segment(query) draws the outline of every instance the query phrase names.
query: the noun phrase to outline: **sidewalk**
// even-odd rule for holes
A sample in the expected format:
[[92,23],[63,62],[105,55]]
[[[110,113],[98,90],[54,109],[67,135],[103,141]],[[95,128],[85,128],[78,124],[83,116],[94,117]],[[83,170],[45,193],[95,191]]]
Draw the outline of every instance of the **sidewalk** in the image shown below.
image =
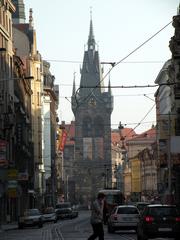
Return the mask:
[[0,232],[11,230],[18,229],[18,223],[16,222],[13,222],[9,223],[0,225]]

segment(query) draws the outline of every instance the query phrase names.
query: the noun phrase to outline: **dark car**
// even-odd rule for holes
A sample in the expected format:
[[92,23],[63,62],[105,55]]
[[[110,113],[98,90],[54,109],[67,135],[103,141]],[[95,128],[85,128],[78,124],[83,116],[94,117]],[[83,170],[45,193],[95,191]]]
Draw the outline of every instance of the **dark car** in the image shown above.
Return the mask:
[[137,233],[137,239],[140,240],[146,240],[150,238],[154,238],[165,237],[173,238],[176,240],[180,239],[180,213],[178,209],[178,208],[174,205],[173,205],[151,204],[153,205],[147,205],[144,210],[140,218],[140,220],[138,224]]
[[28,209],[26,210],[25,210],[23,214],[19,217],[18,222],[18,224],[19,228],[23,228],[27,226],[38,226],[40,229],[43,225],[43,220],[42,213],[37,209]]
[[119,205],[121,206],[116,206],[112,211],[108,219],[107,226],[108,224],[108,232],[112,233],[116,231],[117,230],[127,229],[131,229],[136,230],[137,228],[137,223],[138,225],[140,215],[138,210],[136,206],[132,205]]
[[56,210],[55,208],[56,214],[58,219],[65,219],[69,218],[70,219],[74,218],[78,216],[78,211],[72,207],[70,202],[64,202],[56,204]]
[[135,204],[138,209],[140,213],[142,213],[145,207],[151,203],[145,202],[138,202]]

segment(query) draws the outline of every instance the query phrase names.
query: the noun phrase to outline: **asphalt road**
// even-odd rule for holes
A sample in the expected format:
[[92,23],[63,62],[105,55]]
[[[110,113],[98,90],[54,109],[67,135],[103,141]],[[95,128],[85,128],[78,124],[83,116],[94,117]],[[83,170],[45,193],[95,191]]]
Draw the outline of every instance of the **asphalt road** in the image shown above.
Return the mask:
[[[78,217],[74,219],[59,220],[57,223],[45,223],[43,227],[44,228],[31,227],[33,228],[18,229],[6,231],[2,233],[0,233],[0,240],[87,240],[87,238],[91,235],[92,231],[90,223],[90,212],[88,211],[81,211]],[[120,231],[113,234],[109,234],[107,231],[107,227],[105,226],[104,225],[105,239],[106,240],[137,240],[137,237],[135,231]]]

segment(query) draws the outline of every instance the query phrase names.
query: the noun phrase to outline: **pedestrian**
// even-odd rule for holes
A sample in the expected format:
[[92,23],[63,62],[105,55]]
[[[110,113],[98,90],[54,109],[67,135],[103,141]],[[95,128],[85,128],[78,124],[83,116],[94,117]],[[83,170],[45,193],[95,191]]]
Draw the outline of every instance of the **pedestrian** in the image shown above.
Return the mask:
[[97,198],[93,203],[91,209],[91,223],[93,230],[93,234],[87,239],[89,240],[93,240],[97,238],[98,236],[99,240],[104,240],[104,235],[103,220],[103,216],[104,200],[105,196],[104,193],[98,193]]

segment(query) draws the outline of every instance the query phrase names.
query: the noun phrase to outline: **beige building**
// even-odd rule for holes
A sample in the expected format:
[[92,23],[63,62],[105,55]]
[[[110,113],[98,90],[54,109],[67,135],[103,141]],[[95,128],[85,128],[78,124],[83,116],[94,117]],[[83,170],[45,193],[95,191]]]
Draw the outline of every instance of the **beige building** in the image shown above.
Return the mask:
[[111,134],[111,138],[112,146],[111,145],[112,151],[112,163],[113,181],[113,185],[115,186],[123,192],[126,197],[131,195],[131,190],[132,186],[131,179],[131,169],[129,168],[129,164],[127,154],[127,141],[134,138],[137,134],[135,132],[132,128],[127,128],[123,127],[120,122],[119,127],[119,129],[116,129],[112,130]]
[[[152,149],[152,144],[156,144],[156,130],[157,129],[153,128],[131,139],[126,142],[127,146],[127,152],[129,165],[125,168],[124,173],[125,180],[124,181],[124,186],[126,195],[132,199],[130,200],[136,201],[140,201],[142,196],[145,195],[145,197],[152,198],[155,193],[157,193],[157,169],[155,156],[154,151],[156,150]],[[131,181],[129,180],[131,176]],[[131,192],[129,196],[130,190]]]
[[13,30],[14,46],[16,49],[16,54],[22,58],[27,67],[29,76],[32,76],[31,85],[32,94],[31,99],[31,118],[32,128],[33,150],[34,152],[32,162],[34,166],[34,175],[32,181],[33,185],[31,190],[33,190],[36,197],[37,203],[36,201],[37,208],[44,203],[43,195],[45,190],[44,179],[44,161],[42,157],[42,124],[43,116],[42,112],[43,98],[43,69],[41,56],[37,49],[36,40],[36,32],[34,28],[33,23],[32,9],[30,9],[29,14],[29,23],[24,23],[24,10],[17,1],[17,6],[19,15],[14,15],[15,23],[13,26]]

